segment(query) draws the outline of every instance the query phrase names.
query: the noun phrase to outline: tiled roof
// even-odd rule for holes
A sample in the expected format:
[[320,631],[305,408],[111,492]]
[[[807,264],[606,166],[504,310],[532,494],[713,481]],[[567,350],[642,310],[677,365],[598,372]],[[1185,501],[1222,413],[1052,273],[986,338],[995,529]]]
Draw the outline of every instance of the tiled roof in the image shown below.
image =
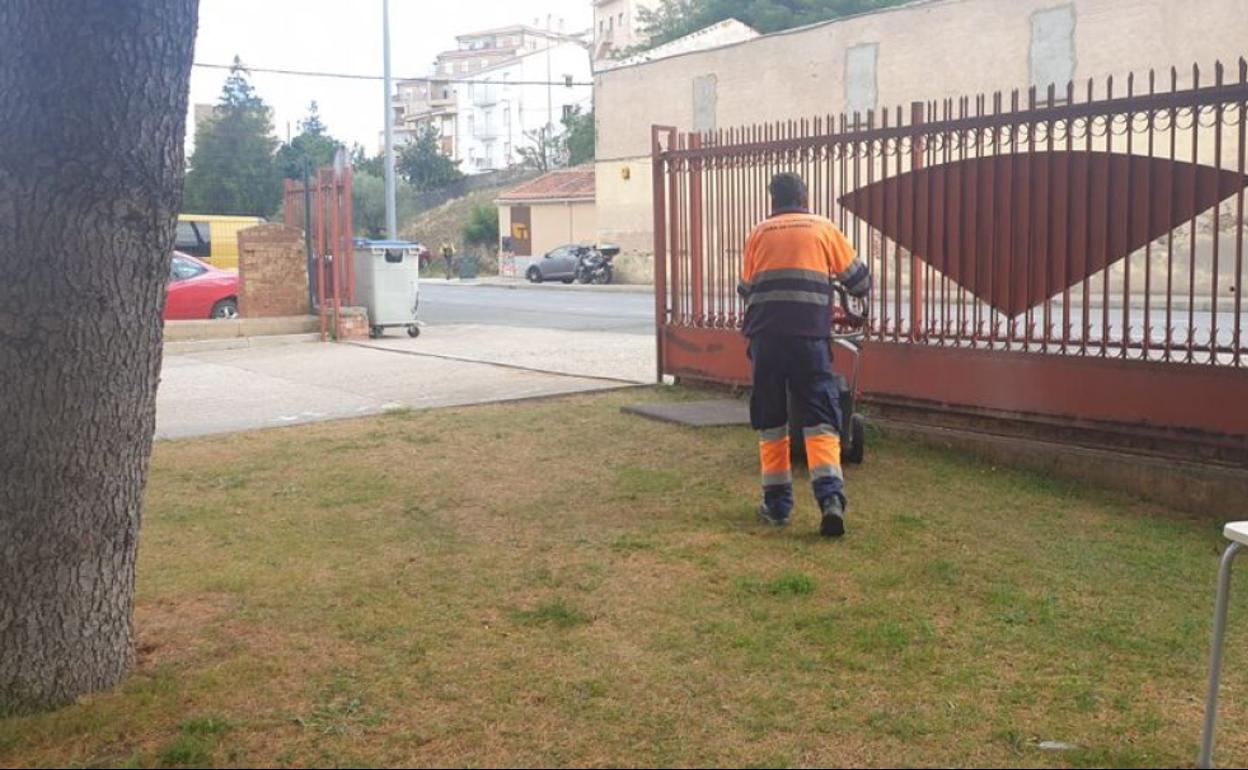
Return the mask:
[[524,183],[503,193],[497,200],[504,203],[549,200],[563,200],[576,199],[593,200],[595,196],[595,173],[592,166],[582,166],[574,168],[553,171]]

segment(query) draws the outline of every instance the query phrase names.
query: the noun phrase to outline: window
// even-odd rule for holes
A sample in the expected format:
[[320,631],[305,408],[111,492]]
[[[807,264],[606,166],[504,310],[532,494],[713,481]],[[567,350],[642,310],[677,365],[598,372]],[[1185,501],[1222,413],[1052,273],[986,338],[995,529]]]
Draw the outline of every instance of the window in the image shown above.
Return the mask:
[[851,117],[858,112],[865,120],[866,113],[875,109],[877,102],[877,84],[876,71],[878,56],[878,44],[873,43],[855,46],[847,50],[845,69],[845,111]]
[[599,24],[599,31],[600,35],[605,33],[605,19],[600,19]]
[[475,135],[475,116],[469,115],[467,119],[467,128],[469,135]]
[[210,223],[203,221],[179,221],[177,225],[175,245],[175,249],[193,256],[206,258],[211,256],[211,232]]
[[503,124],[509,127],[511,123],[511,114],[509,106],[505,106],[503,112]]
[[574,107],[570,104],[565,104],[562,108],[562,112],[563,120],[567,120],[573,115],[573,111]]
[[206,268],[188,259],[175,255],[171,261],[170,274],[170,280],[174,282],[187,280],[203,274],[207,272]]
[[1036,89],[1037,100],[1046,100],[1050,86],[1054,87],[1056,95],[1063,96],[1075,73],[1075,58],[1074,41],[1076,18],[1073,4],[1036,12],[1031,18],[1030,67],[1030,85]]

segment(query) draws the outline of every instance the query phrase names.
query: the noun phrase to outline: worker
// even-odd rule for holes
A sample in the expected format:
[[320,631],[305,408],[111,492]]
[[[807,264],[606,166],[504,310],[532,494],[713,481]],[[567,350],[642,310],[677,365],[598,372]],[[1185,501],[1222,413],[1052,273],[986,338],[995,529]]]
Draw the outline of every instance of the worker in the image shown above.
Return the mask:
[[449,241],[444,241],[441,247],[441,255],[445,262],[446,277],[448,281],[452,278],[452,264],[455,251],[452,245]]
[[821,535],[837,538],[844,534],[846,501],[840,458],[841,415],[838,394],[831,368],[832,282],[839,282],[851,296],[864,297],[871,289],[871,274],[840,230],[830,220],[807,211],[808,191],[799,174],[779,173],[770,180],[771,216],[755,228],[746,242],[743,273],[739,291],[747,305],[743,328],[753,369],[753,389],[750,402],[751,425],[760,435],[763,495],[758,517],[766,524],[779,527],[788,525],[793,507],[788,410],[788,391],[802,407],[804,440],[814,494],[821,512]]

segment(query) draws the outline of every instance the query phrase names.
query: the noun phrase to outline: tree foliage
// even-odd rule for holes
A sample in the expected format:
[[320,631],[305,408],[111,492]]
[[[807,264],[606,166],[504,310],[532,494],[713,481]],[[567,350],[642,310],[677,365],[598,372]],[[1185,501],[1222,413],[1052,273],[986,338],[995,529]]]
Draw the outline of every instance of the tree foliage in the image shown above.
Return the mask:
[[275,151],[279,142],[272,136],[271,110],[256,93],[249,80],[249,74],[237,55],[213,114],[198,127],[195,147],[186,177],[184,210],[198,213],[269,216],[277,209],[282,197],[281,178],[275,164]]
[[370,157],[363,146],[355,143],[351,151],[351,162],[354,171],[367,173],[380,178],[384,178],[384,154],[380,154]]
[[566,149],[563,144],[561,136],[544,126],[534,131],[524,131],[523,135],[528,141],[528,145],[517,147],[517,153],[521,159],[521,165],[535,170],[542,173],[566,165]]
[[291,139],[289,143],[283,144],[277,152],[275,161],[278,172],[284,179],[302,180],[305,158],[311,171],[332,164],[337,150],[343,147],[343,143],[331,136],[320,119],[317,101],[311,101],[307,118],[299,123],[300,133]]
[[[384,178],[379,174],[375,174],[357,167],[353,174],[353,221],[358,235],[376,239],[386,237],[386,214]],[[399,179],[396,182],[396,213],[398,222],[402,223],[410,220],[417,213],[416,204],[416,193],[406,181]]]
[[497,248],[499,241],[499,235],[498,212],[496,206],[478,205],[472,208],[470,215],[461,232],[462,238],[465,244],[482,246],[492,250]]
[[459,180],[464,176],[458,168],[458,163],[443,155],[440,148],[441,135],[434,126],[426,126],[418,132],[415,140],[404,145],[398,149],[396,160],[396,172],[408,181],[418,193],[442,188]]
[[562,121],[565,128],[562,138],[568,166],[574,166],[593,161],[595,157],[595,121],[593,112],[583,113],[579,107],[574,107],[570,115],[566,116]]
[[[902,4],[909,0],[663,0],[654,8],[639,8],[640,29],[649,37],[649,41],[643,48],[658,46],[730,18],[735,18],[764,33],[777,31]],[[636,49],[619,52],[625,55]]]

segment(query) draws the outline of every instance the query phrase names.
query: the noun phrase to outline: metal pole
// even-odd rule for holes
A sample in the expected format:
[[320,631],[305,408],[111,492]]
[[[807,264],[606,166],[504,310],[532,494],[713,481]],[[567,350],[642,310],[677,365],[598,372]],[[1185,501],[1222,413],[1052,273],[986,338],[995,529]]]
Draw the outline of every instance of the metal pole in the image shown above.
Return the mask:
[[1207,698],[1201,752],[1198,764],[1200,768],[1212,768],[1212,756],[1217,713],[1217,705],[1221,665],[1223,654],[1223,642],[1228,604],[1232,562],[1240,548],[1240,543],[1232,542],[1227,547],[1222,557],[1217,591],[1210,665],[1210,682]]
[[548,34],[545,43],[546,72],[547,106],[547,129],[545,139],[549,140],[551,134],[553,134],[553,100],[551,80],[552,80],[551,61],[551,48],[553,44],[550,37],[551,29],[551,15],[548,13],[546,21],[546,30]]
[[389,0],[383,0],[383,45],[384,67],[385,151],[385,165],[384,169],[385,185],[387,229],[389,239],[394,240],[398,239],[397,224],[395,177],[395,165],[393,139],[393,109],[391,103],[391,68],[389,22]]
[[316,257],[314,253],[312,230],[312,207],[310,169],[310,162],[305,153],[303,160],[303,193],[304,235],[309,281],[309,309],[315,308],[319,314],[320,308],[317,299],[317,292],[319,288],[319,274],[316,267]]

